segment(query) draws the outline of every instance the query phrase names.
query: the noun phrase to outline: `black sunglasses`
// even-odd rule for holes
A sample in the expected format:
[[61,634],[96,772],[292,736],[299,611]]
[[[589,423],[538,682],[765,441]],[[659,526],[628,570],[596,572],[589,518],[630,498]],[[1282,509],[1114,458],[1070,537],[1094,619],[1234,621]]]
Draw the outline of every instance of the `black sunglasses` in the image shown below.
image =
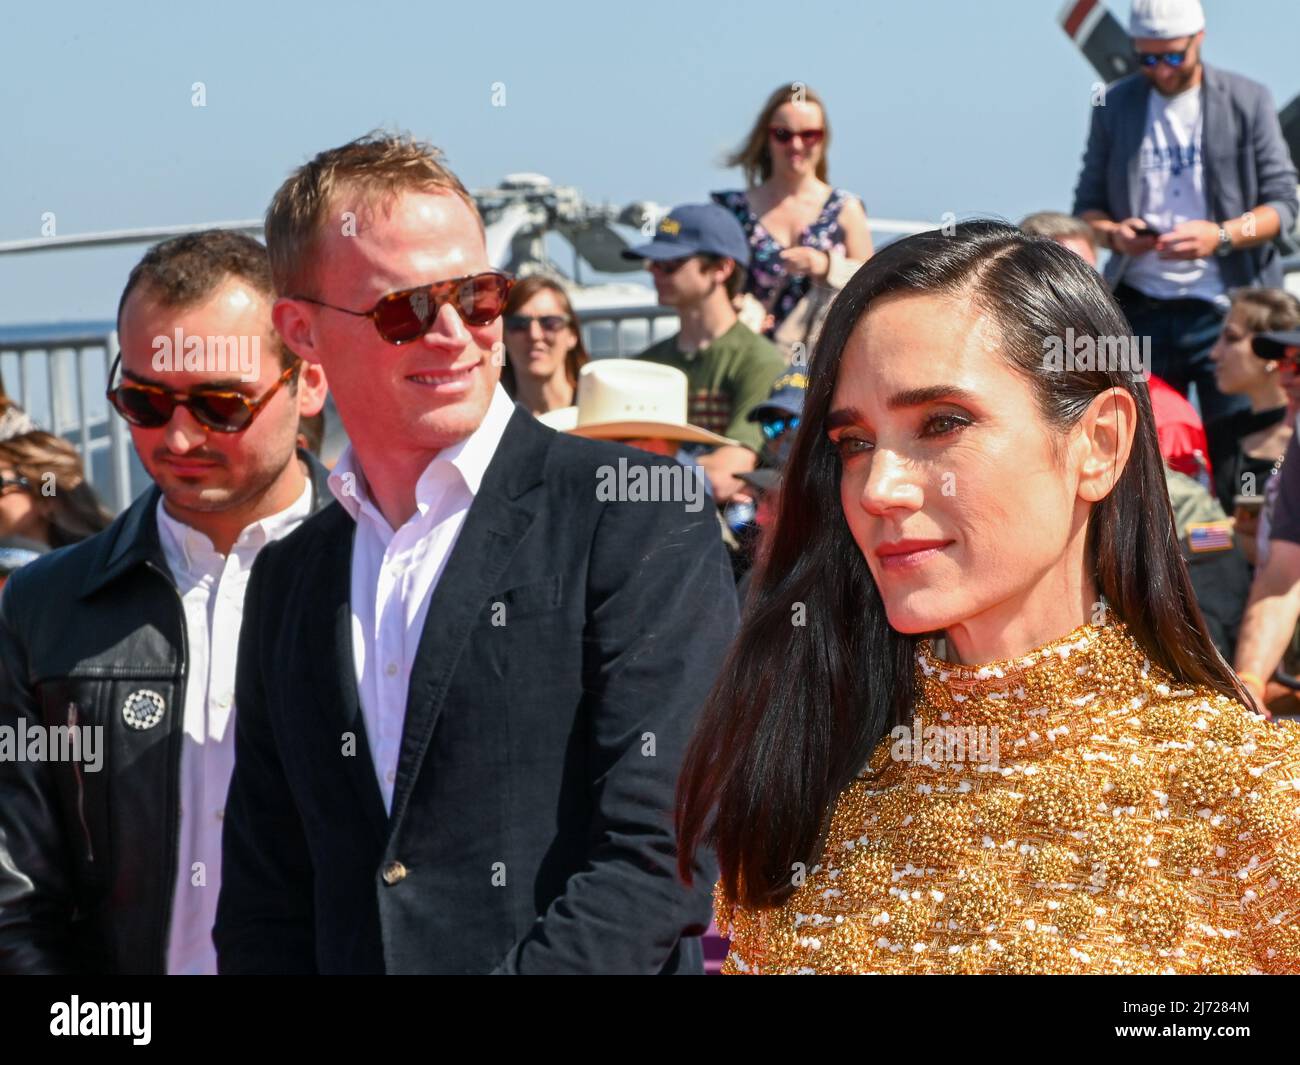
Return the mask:
[[[285,369],[274,384],[256,400],[240,392],[227,390],[199,390],[187,393],[173,391],[154,385],[126,381],[106,393],[108,399],[123,418],[135,426],[150,429],[160,428],[168,424],[177,406],[185,407],[200,424],[215,432],[236,433],[245,430],[254,420],[277,391],[297,373],[302,361],[296,358],[293,365]],[[108,374],[110,383],[121,360],[120,352]]]
[[506,329],[513,332],[523,332],[529,330],[533,322],[537,322],[545,333],[555,333],[571,323],[571,318],[559,315],[530,316],[517,314],[505,316],[504,323]]
[[661,260],[647,260],[647,270],[654,271],[660,272],[666,275],[672,275],[694,256],[689,255],[681,258]]
[[290,297],[355,316],[370,318],[381,337],[390,344],[399,345],[418,339],[428,332],[443,305],[450,303],[467,325],[484,326],[496,320],[502,313],[515,279],[499,271],[487,271],[398,291],[382,296],[370,310],[359,311],[337,306],[309,296],[299,295]]
[[1147,68],[1153,68],[1161,61],[1165,62],[1168,66],[1176,68],[1181,66],[1185,60],[1188,49],[1184,49],[1180,51],[1175,51],[1151,53],[1135,51],[1135,56],[1138,63]]
[[29,479],[21,475],[11,476],[0,476],[0,496],[10,494],[10,489],[23,490],[30,490],[31,486]]

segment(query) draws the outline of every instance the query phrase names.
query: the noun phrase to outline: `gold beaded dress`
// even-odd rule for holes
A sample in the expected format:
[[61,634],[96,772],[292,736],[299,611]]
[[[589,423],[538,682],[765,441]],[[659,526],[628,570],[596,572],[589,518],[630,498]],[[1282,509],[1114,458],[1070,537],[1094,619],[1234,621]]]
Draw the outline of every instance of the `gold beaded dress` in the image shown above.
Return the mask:
[[918,644],[914,721],[928,742],[898,731],[882,739],[861,774],[838,798],[824,853],[781,908],[741,909],[715,891],[718,926],[731,942],[723,973],[1300,974],[1300,723],[1271,723],[1220,694],[1179,684],[1148,659],[1122,622],[1087,626],[1017,659],[973,667],[937,659],[929,642]]

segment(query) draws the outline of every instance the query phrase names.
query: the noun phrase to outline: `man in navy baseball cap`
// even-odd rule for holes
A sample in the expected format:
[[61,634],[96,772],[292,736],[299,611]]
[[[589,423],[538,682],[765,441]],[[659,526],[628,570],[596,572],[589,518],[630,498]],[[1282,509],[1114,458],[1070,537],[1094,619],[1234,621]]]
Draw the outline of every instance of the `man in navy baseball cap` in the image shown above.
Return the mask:
[[807,374],[800,369],[793,367],[787,369],[777,378],[767,399],[753,408],[748,419],[759,424],[764,434],[765,442],[760,457],[764,466],[779,468],[785,464],[799,423],[807,386]]
[[702,254],[733,259],[740,267],[749,267],[750,248],[742,227],[732,212],[716,203],[683,205],[674,209],[658,223],[653,241],[625,250],[622,257],[629,259],[643,259],[662,262]]
[[688,381],[688,421],[732,442],[689,456],[705,470],[715,500],[723,506],[745,495],[745,486],[735,475],[754,470],[765,440],[761,427],[748,419],[753,407],[767,398],[771,382],[785,363],[776,347],[738,320],[734,302],[743,289],[750,251],[744,231],[733,214],[719,204],[680,205],[661,220],[650,242],[624,251],[625,257],[646,261],[660,304],[676,311],[682,329],[643,352],[640,358],[682,370]]

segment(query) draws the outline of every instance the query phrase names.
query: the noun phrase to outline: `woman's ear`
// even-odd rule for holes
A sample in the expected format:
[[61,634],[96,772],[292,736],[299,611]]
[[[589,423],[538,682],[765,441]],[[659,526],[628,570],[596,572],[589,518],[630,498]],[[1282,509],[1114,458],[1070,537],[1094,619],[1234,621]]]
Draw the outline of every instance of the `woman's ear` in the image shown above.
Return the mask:
[[1136,403],[1131,393],[1119,387],[1113,387],[1095,396],[1076,427],[1080,435],[1080,450],[1078,495],[1089,502],[1099,502],[1111,492],[1118,480],[1130,455],[1137,425]]

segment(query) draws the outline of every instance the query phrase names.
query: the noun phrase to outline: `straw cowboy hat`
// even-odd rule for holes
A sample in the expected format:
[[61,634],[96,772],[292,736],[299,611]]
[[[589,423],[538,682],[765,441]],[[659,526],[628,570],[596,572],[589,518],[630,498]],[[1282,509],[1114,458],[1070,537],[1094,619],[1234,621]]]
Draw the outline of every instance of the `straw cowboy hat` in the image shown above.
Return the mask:
[[688,423],[686,419],[688,384],[687,376],[676,368],[637,359],[600,359],[583,365],[579,375],[576,406],[547,412],[539,419],[552,428],[595,439],[655,438],[717,446],[735,444],[733,440]]

